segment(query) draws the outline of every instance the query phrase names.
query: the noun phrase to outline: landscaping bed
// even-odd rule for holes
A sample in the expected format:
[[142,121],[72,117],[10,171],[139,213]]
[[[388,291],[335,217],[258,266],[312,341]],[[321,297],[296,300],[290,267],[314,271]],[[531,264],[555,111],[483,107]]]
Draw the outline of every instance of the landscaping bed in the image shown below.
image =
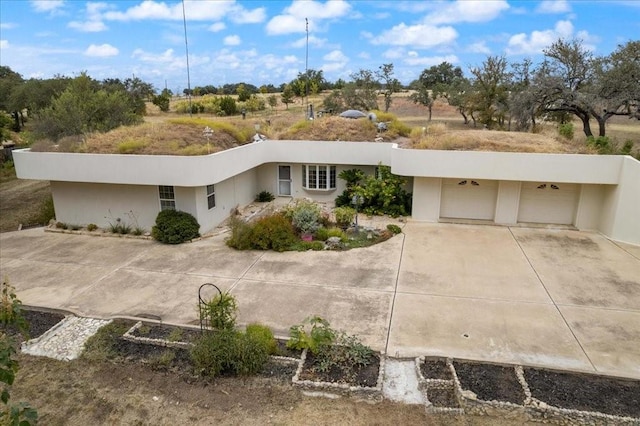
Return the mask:
[[58,312],[28,308],[23,307],[21,312],[23,317],[27,323],[28,327],[28,335],[25,337],[15,325],[10,325],[5,328],[7,334],[19,341],[30,339],[34,339],[42,335],[65,318],[65,314]]
[[476,394],[477,398],[484,401],[498,401],[521,405],[525,403],[525,394],[522,386],[518,380],[513,366],[506,366],[455,360],[453,363],[456,375],[462,389],[471,391]]

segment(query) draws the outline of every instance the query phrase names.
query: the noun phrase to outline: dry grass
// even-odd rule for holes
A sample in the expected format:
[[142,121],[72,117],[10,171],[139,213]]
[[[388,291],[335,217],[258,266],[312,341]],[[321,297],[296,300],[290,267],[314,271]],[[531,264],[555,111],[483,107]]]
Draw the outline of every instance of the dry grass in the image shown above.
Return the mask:
[[[238,146],[250,142],[257,130],[272,140],[373,141],[381,137],[383,141],[399,143],[404,148],[423,149],[594,154],[594,150],[588,148],[579,122],[575,122],[575,137],[570,141],[560,137],[554,124],[545,125],[537,134],[523,132],[489,131],[464,123],[462,117],[455,108],[442,101],[435,102],[432,109],[432,120],[428,121],[428,111],[426,107],[414,103],[408,97],[408,93],[399,93],[394,98],[389,113],[375,111],[379,121],[389,122],[389,130],[379,135],[374,124],[366,119],[345,119],[335,116],[326,116],[307,121],[305,112],[308,104],[313,104],[316,111],[322,108],[322,96],[316,95],[303,102],[299,99],[287,107],[281,104],[274,109],[247,114],[246,119],[239,117],[219,117],[203,114],[190,117],[173,112],[162,113],[154,105],[148,105],[149,114],[142,125],[122,128],[103,134],[92,134],[84,140],[77,138],[68,138],[54,145],[49,142],[37,142],[32,149],[39,151],[173,155],[204,155]],[[608,124],[608,134],[613,144],[621,146],[627,139],[637,142],[634,152],[640,151],[640,122],[619,117],[613,117]],[[202,132],[206,125],[215,130],[208,143]],[[384,105],[381,97],[378,105]],[[410,140],[404,139],[410,135]]]

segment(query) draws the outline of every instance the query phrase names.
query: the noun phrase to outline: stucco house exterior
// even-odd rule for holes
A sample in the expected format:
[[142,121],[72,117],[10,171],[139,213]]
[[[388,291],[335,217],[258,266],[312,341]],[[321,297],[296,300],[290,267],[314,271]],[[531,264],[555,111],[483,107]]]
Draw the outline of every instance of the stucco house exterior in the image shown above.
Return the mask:
[[265,190],[281,197],[308,197],[320,201],[331,201],[344,190],[344,183],[337,176],[343,169],[360,168],[371,174],[379,164],[390,166],[392,173],[406,177],[413,196],[412,220],[429,222],[466,220],[507,225],[522,223],[569,225],[581,230],[595,230],[614,240],[640,245],[640,162],[628,156],[614,156],[422,150],[402,149],[393,143],[265,140],[205,156],[122,155],[32,152],[28,150],[13,151],[17,177],[24,179],[50,180],[57,220],[70,224],[107,226],[116,218],[135,218],[139,226],[150,229],[160,209],[173,208],[189,212],[197,218],[203,234],[210,231],[227,218],[232,209],[252,202],[258,192]]

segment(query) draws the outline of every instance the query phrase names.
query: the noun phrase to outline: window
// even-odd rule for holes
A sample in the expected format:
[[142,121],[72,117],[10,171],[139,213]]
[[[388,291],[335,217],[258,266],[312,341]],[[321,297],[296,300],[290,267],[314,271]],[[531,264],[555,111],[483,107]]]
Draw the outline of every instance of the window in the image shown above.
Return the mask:
[[161,210],[175,210],[176,208],[174,190],[174,186],[159,186],[159,194],[160,204]]
[[328,190],[336,188],[336,166],[322,165],[302,165],[302,185],[305,189],[320,190]]
[[208,209],[211,209],[215,207],[215,186],[213,185],[207,185],[207,197]]

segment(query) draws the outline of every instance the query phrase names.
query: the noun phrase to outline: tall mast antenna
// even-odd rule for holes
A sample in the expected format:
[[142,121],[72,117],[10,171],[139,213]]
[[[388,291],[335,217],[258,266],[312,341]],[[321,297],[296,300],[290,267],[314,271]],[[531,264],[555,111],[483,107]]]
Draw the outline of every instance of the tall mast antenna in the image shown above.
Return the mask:
[[189,112],[190,118],[192,115],[191,95],[190,78],[189,55],[188,49],[187,32],[186,20],[185,5],[184,0],[182,0],[183,17],[184,35],[185,39],[186,59],[187,71],[188,85],[187,92],[189,104]]
[[[306,28],[306,47],[305,70],[305,90],[307,109],[308,110],[309,106],[309,85],[308,62],[308,47],[309,37],[308,24],[308,20],[309,19],[305,18]],[[309,111],[305,111],[308,117]]]

